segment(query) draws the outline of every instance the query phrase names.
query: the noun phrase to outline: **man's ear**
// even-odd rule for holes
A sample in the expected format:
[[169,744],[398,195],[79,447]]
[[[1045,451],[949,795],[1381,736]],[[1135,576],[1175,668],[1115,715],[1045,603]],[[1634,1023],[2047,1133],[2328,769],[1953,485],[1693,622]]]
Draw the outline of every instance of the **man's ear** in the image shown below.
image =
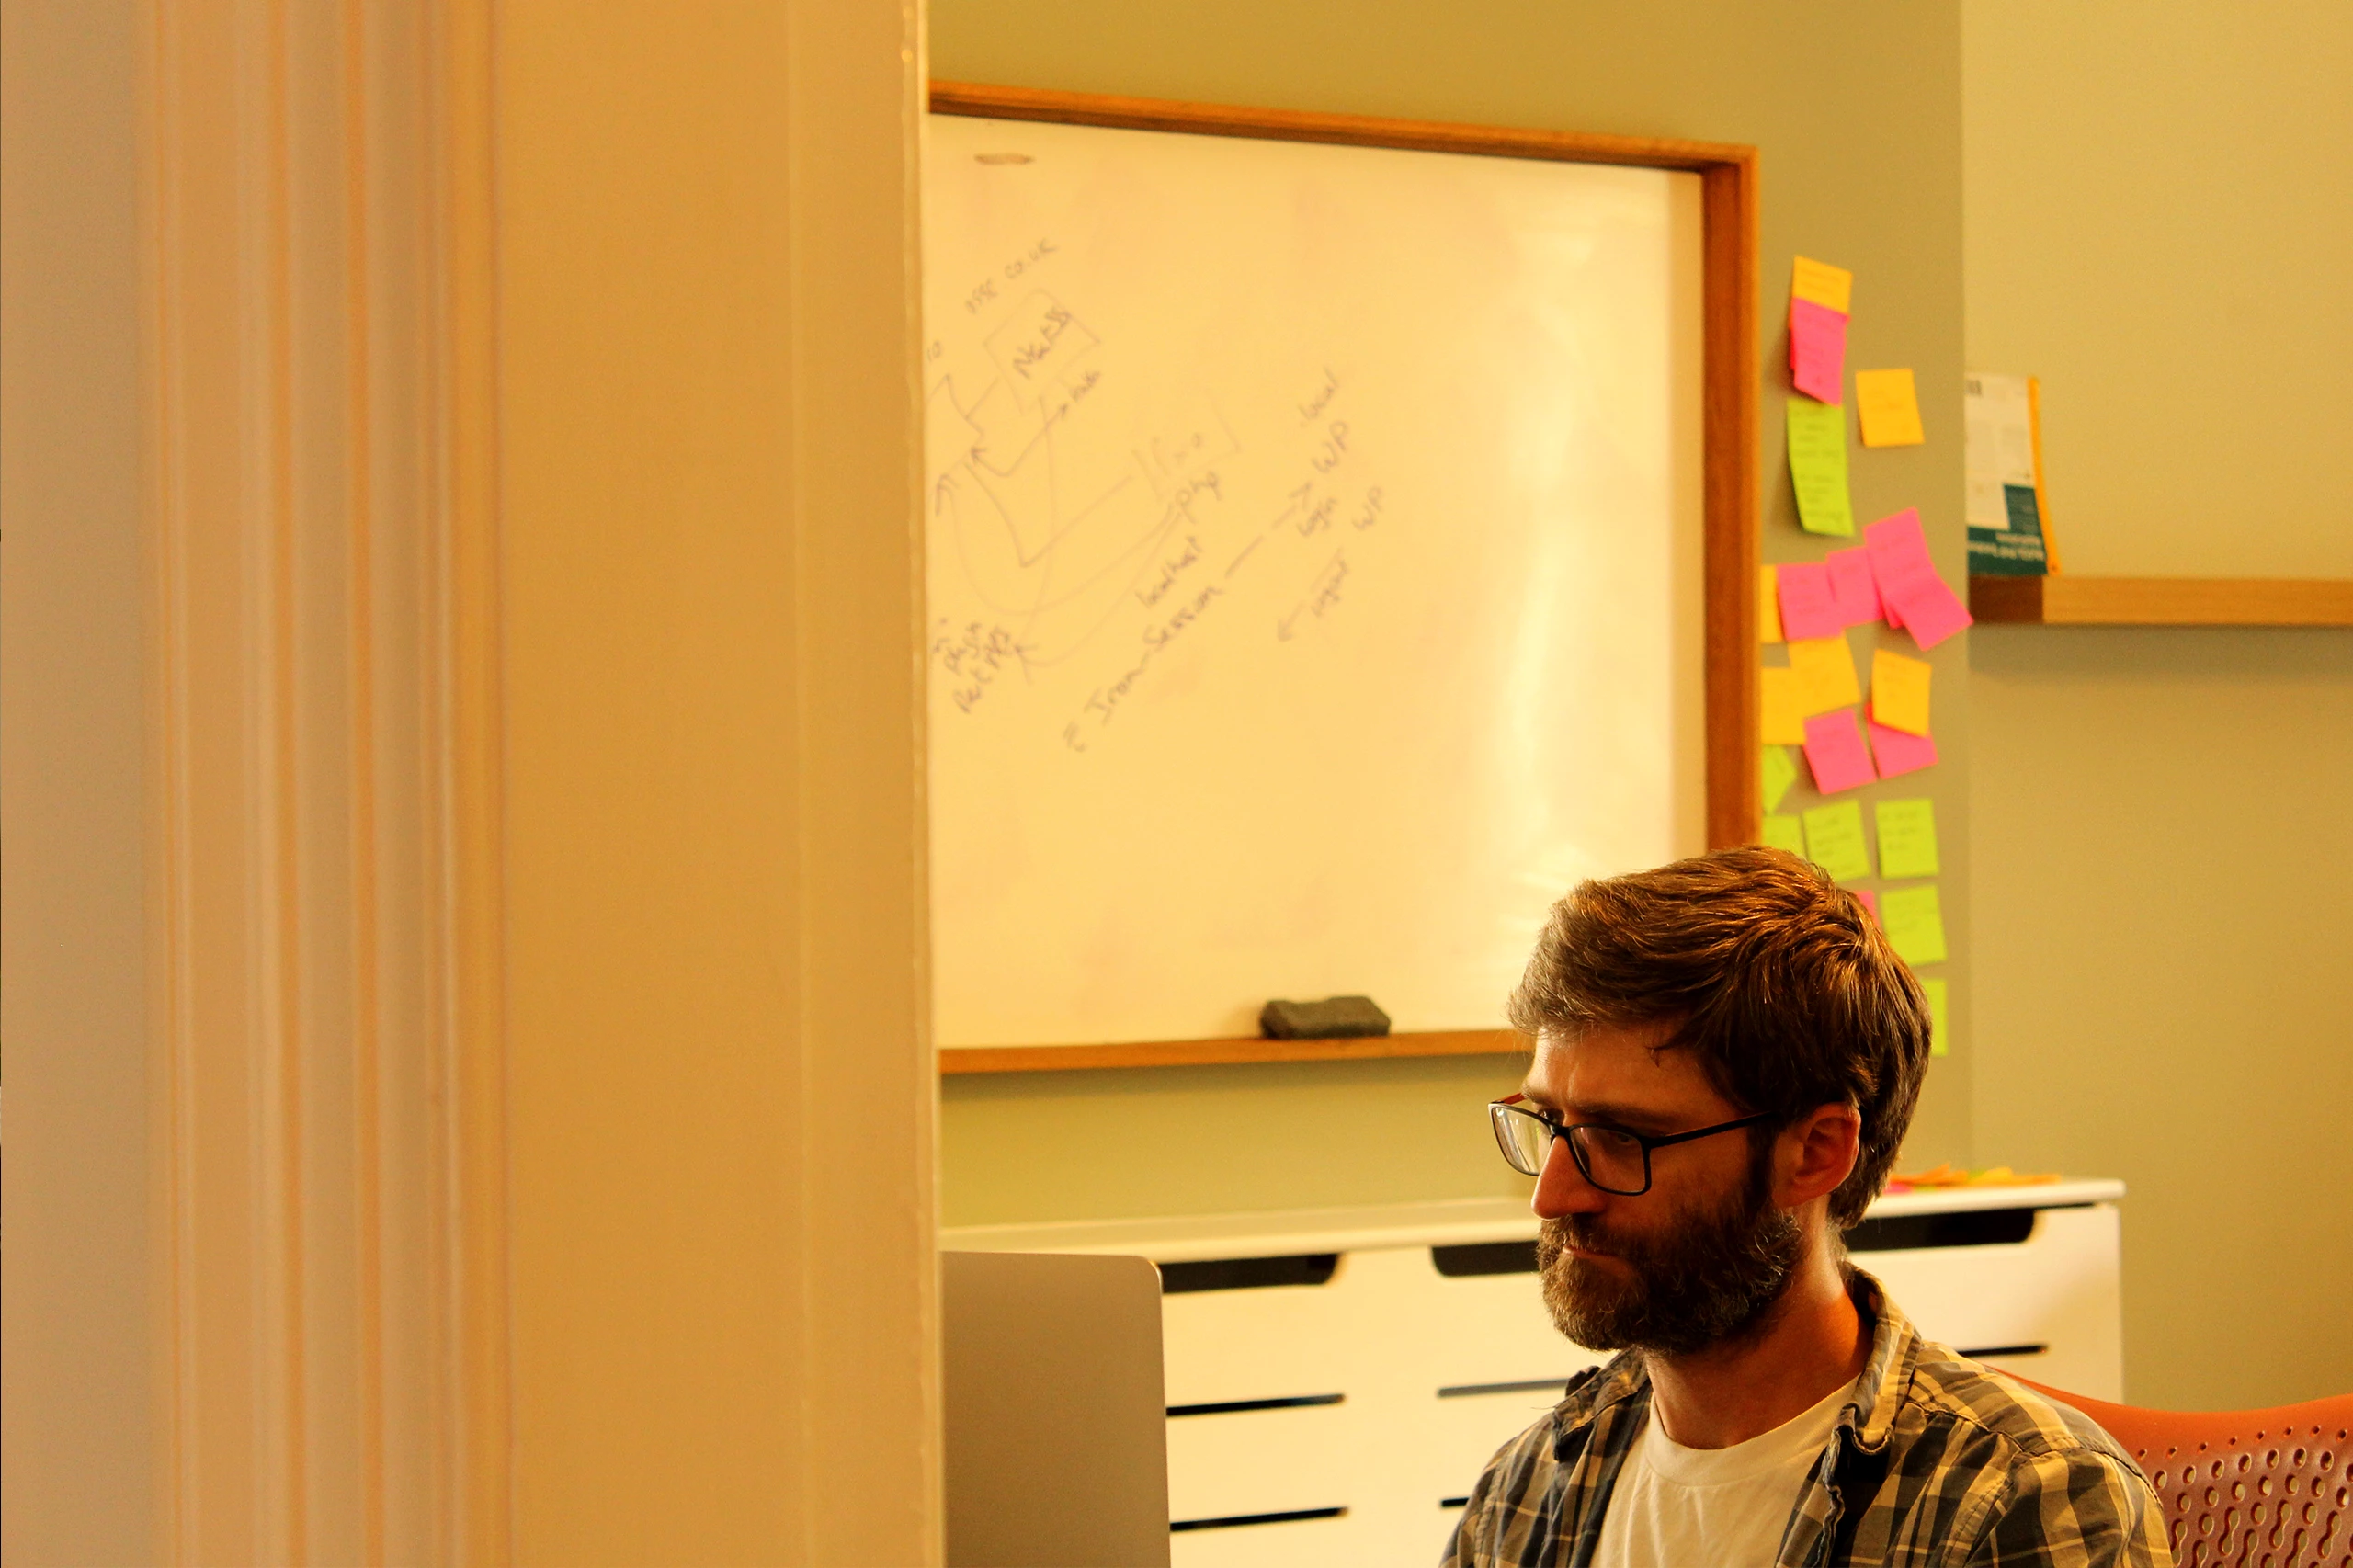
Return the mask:
[[1784,1131],[1778,1142],[1774,1200],[1778,1207],[1792,1209],[1834,1191],[1854,1169],[1859,1155],[1860,1117],[1854,1106],[1827,1103],[1802,1116]]

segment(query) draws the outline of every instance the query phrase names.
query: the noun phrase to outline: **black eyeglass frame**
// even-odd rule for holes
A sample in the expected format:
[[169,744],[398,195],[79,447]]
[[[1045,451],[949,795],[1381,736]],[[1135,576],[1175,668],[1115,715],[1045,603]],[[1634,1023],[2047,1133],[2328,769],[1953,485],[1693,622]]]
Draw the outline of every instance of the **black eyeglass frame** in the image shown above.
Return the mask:
[[[1568,1124],[1540,1111],[1523,1108],[1524,1095],[1515,1095],[1489,1103],[1491,1127],[1507,1164],[1519,1174],[1541,1177],[1541,1168],[1529,1172],[1519,1165],[1505,1118],[1508,1116],[1523,1118],[1549,1129],[1552,1136],[1545,1145],[1548,1156],[1552,1142],[1565,1139],[1581,1175],[1588,1184],[1611,1196],[1641,1196],[1647,1193],[1653,1183],[1651,1154],[1655,1150],[1776,1119],[1772,1113],[1760,1113],[1696,1130],[1662,1136],[1646,1135],[1609,1123]],[[1581,1142],[1569,1134],[1586,1129],[1631,1139],[1640,1146],[1643,1161],[1643,1186],[1630,1190],[1607,1187],[1594,1176]]]

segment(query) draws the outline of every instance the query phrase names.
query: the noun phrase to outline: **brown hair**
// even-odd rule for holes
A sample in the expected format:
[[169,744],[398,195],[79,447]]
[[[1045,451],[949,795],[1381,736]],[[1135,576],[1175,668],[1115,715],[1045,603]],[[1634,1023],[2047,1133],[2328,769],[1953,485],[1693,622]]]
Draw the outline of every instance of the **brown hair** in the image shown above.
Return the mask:
[[1857,1224],[1886,1179],[1913,1113],[1929,1050],[1930,1018],[1923,991],[1861,904],[1818,868],[1779,849],[1744,847],[1688,858],[1654,870],[1583,883],[1555,905],[1507,1010],[1511,1023],[1523,1033],[1569,1035],[1594,1024],[1620,1028],[1673,1021],[1675,1030],[1661,1049],[1691,1049],[1713,1086],[1745,1109],[1789,1120],[1824,1104],[1851,1103],[1861,1118],[1856,1168],[1830,1197],[1829,1214],[1841,1229]]

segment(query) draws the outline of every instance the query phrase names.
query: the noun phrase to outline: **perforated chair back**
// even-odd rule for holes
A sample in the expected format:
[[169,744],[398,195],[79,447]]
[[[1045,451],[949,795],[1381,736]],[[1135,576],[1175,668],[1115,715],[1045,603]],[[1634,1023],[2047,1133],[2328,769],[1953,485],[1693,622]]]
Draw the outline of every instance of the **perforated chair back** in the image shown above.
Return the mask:
[[2157,1491],[2177,1564],[2183,1568],[2353,1568],[2353,1394],[2266,1410],[2217,1413],[2177,1413],[2120,1405],[2033,1384],[2098,1423],[2137,1460]]

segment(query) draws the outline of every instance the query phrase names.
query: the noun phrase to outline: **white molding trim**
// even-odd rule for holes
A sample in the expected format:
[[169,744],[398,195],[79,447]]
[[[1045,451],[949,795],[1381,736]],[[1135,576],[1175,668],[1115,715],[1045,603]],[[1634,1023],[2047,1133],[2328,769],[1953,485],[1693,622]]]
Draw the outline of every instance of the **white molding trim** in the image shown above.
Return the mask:
[[495,1028],[461,1039],[462,869],[495,819],[458,825],[468,781],[456,740],[486,684],[460,623],[495,626],[464,574],[487,554],[457,534],[488,520],[456,492],[488,400],[458,388],[488,362],[457,342],[460,311],[488,295],[459,274],[469,214],[460,159],[481,156],[479,59],[488,23],[469,6],[153,0],[145,84],[151,864],[157,1159],[161,1555],[170,1562],[363,1562],[503,1560],[504,1494],[478,1494],[483,1413],[498,1414],[497,1317],[500,1204],[469,1199],[498,1165],[495,1116],[482,1121],[472,1085],[496,1077]]

